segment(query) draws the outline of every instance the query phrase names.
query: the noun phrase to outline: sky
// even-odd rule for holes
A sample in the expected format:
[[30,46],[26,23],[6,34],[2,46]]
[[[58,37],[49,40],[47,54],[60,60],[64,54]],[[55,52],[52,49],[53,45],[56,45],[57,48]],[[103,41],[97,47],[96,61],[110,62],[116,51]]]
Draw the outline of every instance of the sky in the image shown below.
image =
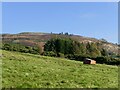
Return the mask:
[[9,33],[13,34],[23,32],[41,32],[54,33],[67,32],[71,34],[75,34],[77,35],[95,38],[99,39],[103,38],[110,42],[115,43],[119,42],[118,41],[118,6],[117,2],[35,2],[37,3],[33,2],[6,2],[2,3],[2,33]]

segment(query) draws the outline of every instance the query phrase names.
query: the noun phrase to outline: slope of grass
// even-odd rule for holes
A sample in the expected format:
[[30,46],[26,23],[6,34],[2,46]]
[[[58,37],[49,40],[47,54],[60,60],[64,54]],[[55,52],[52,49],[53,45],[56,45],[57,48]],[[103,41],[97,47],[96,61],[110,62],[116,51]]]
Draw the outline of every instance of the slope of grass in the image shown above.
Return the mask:
[[82,62],[69,60],[65,59],[49,57],[22,53],[16,52],[2,51],[3,54],[1,58],[2,58],[2,87],[5,88],[48,88],[117,88],[118,86],[118,68],[117,66],[113,66],[101,64],[93,65],[84,65]]

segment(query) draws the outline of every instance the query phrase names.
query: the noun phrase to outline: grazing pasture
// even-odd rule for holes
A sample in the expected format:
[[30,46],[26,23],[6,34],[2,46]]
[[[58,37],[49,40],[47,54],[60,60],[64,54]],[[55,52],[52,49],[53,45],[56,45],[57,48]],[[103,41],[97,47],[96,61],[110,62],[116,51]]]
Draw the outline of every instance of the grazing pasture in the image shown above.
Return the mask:
[[117,88],[118,86],[118,67],[116,66],[102,64],[98,64],[94,65],[83,64],[83,62],[71,60],[60,58],[58,58],[43,56],[31,54],[22,53],[18,52],[4,51],[3,49],[2,54],[2,55],[0,58],[2,58],[2,87],[5,88]]

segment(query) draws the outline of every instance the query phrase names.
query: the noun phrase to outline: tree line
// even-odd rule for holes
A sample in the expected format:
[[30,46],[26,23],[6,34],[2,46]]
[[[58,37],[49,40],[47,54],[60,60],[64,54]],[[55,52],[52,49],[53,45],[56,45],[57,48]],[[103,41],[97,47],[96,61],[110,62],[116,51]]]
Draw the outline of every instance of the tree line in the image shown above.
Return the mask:
[[32,47],[30,46],[26,46],[21,44],[15,43],[3,43],[1,48],[0,46],[0,48],[4,50],[15,51],[26,53],[39,54],[47,56],[56,57],[60,57],[67,58],[73,60],[82,61],[85,59],[83,58],[88,58],[95,59],[97,62],[98,63],[112,64],[116,65],[120,65],[120,58],[115,58],[111,57],[111,56],[105,49],[101,48],[101,44],[99,43],[86,43],[86,44],[78,42],[78,41],[73,40],[69,38],[53,38],[49,40],[45,43],[44,47],[44,51],[42,51],[41,47],[38,45]]
[[73,40],[69,38],[70,39],[59,38],[55,38],[50,40],[45,44],[44,48],[44,52],[52,52],[56,54],[57,55],[60,53],[64,55],[70,54],[73,55],[80,54],[78,55],[89,56],[93,57],[104,56],[108,56],[108,52],[104,49],[101,49],[99,44],[97,43],[91,43],[83,44],[85,43],[80,43],[77,41]]
[[115,58],[111,57],[111,54],[104,49],[102,48],[101,47],[100,43],[91,43],[83,44],[85,43],[80,43],[77,41],[75,41],[69,38],[70,39],[60,38],[54,38],[52,39],[47,42],[46,43],[44,47],[44,53],[42,55],[48,56],[59,57],[64,57],[70,59],[78,60],[79,61],[83,61],[85,57],[86,58],[89,58],[94,59],[98,62],[96,63],[104,63],[109,64],[118,65],[120,64],[120,60],[119,58]]

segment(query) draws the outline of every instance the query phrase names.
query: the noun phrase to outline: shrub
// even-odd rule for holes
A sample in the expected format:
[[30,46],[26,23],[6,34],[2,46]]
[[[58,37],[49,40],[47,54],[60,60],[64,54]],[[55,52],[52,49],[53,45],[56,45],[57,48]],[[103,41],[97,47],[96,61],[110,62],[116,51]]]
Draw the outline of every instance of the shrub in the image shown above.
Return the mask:
[[106,59],[106,58],[102,56],[103,57],[98,57],[95,59],[97,63],[101,63],[101,64],[105,63]]
[[4,43],[2,46],[3,51],[4,50],[15,51],[27,53],[38,54],[39,54],[39,50],[37,46],[31,47],[32,46],[27,46],[19,44],[9,43]]
[[116,58],[105,56],[103,57],[98,57],[95,59],[97,63],[99,63],[103,64],[103,63],[111,65],[120,65],[120,58]]
[[120,65],[120,58],[111,58],[110,61],[107,62],[107,64],[114,65]]
[[60,57],[64,58],[64,54],[62,53],[57,53],[57,57]]
[[66,54],[65,57],[66,58],[73,60],[74,59],[74,55],[70,54]]
[[42,54],[46,56],[56,57],[58,55],[52,51],[47,51]]

